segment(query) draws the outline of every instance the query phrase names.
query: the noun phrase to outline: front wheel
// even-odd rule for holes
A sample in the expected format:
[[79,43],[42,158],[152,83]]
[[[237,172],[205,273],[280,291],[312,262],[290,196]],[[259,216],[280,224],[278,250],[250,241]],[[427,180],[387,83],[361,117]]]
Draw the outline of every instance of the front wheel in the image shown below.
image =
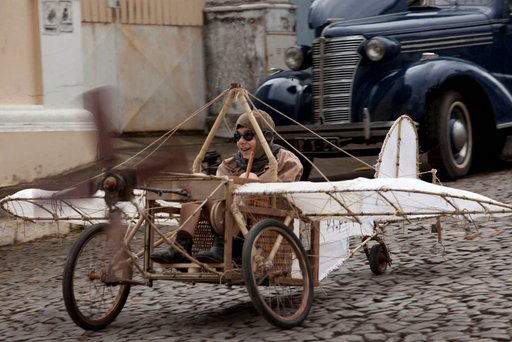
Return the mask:
[[450,179],[457,179],[465,176],[469,171],[473,160],[474,140],[471,114],[462,95],[458,91],[451,90],[436,98],[432,103],[427,114],[429,119],[433,124],[431,128],[432,132],[435,136],[437,142],[435,148],[428,153],[428,160],[431,166],[438,169],[441,176]]
[[242,265],[245,281],[249,295],[256,309],[267,321],[276,326],[287,329],[291,328],[302,323],[309,313],[313,299],[313,278],[311,266],[303,247],[296,235],[289,228],[279,221],[271,219],[264,219],[252,227],[247,238],[244,243],[242,257]]
[[63,280],[63,294],[65,305],[69,315],[76,324],[86,330],[100,330],[107,326],[115,319],[122,309],[128,297],[131,285],[122,281],[132,279],[132,268],[128,261],[119,232],[108,231],[111,227],[107,224],[96,224],[84,231],[72,247],[64,269]]

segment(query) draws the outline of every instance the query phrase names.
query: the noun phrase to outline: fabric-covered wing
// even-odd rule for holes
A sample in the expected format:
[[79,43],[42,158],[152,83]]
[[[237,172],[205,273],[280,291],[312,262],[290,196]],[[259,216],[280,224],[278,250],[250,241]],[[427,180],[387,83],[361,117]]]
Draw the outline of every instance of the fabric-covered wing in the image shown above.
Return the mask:
[[411,178],[382,178],[374,179],[359,178],[347,181],[315,183],[311,182],[277,183],[266,184],[252,183],[244,185],[237,189],[236,193],[241,196],[252,195],[276,195],[283,196],[299,210],[301,215],[311,220],[336,219],[342,221],[350,221],[361,223],[363,219],[373,221],[390,221],[409,220],[442,216],[460,216],[470,220],[479,216],[500,215],[507,215],[512,214],[512,206],[502,203],[472,192],[437,185]]
[[[96,222],[106,220],[108,216],[108,210],[104,198],[104,193],[101,191],[96,192],[92,197],[80,198],[66,198],[64,191],[49,191],[38,189],[25,189],[4,198],[0,202],[0,206],[8,213],[16,217],[32,220],[65,220],[73,222],[85,222],[83,221]],[[125,213],[134,212],[134,208],[128,202],[124,203],[120,202],[119,206]]]

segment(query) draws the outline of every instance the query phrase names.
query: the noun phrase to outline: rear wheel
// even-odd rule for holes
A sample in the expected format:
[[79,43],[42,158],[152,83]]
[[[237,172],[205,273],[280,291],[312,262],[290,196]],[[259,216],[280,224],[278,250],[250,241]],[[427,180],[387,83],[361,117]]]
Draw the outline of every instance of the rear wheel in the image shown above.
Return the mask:
[[439,170],[441,176],[450,179],[457,179],[463,177],[469,172],[473,160],[474,140],[471,114],[462,95],[458,91],[450,90],[445,93],[434,100],[429,108],[428,117],[435,124],[432,126],[437,141],[436,145],[428,154],[428,160],[431,166]]
[[377,275],[383,274],[387,269],[388,265],[388,261],[385,254],[384,249],[380,243],[375,245],[370,249],[369,256],[369,262],[370,268],[373,273]]
[[69,315],[76,324],[86,330],[100,330],[107,326],[115,319],[122,309],[129,295],[130,285],[122,282],[132,278],[132,268],[127,259],[127,255],[124,251],[120,238],[119,233],[115,234],[109,231],[110,226],[106,224],[96,224],[84,231],[73,246],[64,269],[63,280],[63,294],[65,305]]
[[311,266],[303,247],[296,235],[289,228],[279,221],[271,219],[264,219],[251,228],[243,246],[242,263],[245,282],[251,299],[256,309],[267,321],[276,326],[287,329],[302,323],[309,313],[313,299],[313,278]]

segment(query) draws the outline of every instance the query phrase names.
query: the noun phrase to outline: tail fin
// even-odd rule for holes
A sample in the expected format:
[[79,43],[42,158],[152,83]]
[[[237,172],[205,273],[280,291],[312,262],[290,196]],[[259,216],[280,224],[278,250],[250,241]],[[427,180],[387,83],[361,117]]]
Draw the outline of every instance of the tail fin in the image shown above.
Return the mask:
[[414,123],[408,115],[403,115],[394,122],[385,139],[377,162],[376,169],[375,178],[418,178],[419,174],[419,163],[418,138],[416,128]]

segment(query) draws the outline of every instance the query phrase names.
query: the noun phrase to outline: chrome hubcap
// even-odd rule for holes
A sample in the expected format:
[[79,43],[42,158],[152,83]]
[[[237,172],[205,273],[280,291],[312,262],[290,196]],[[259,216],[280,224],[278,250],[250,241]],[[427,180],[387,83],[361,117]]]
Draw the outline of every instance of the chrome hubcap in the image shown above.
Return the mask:
[[451,149],[453,158],[457,164],[461,164],[465,163],[467,159],[469,152],[470,137],[469,136],[467,117],[468,114],[462,104],[455,104],[452,108],[449,125],[450,141]]

